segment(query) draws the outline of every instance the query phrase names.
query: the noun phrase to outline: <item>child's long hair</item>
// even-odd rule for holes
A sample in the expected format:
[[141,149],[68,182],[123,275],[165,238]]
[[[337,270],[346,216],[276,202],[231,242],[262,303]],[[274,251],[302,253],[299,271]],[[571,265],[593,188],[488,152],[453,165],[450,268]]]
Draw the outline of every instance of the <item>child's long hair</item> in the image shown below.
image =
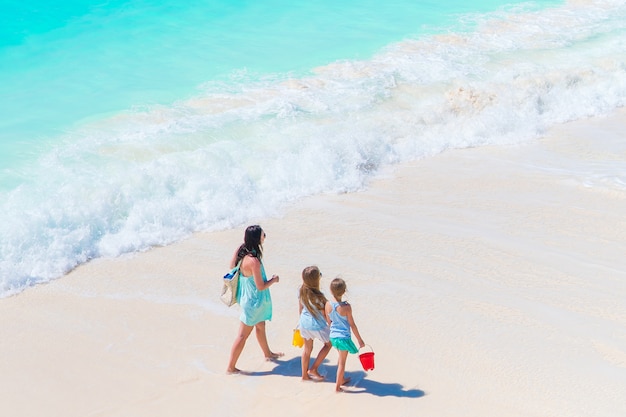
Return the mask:
[[321,274],[317,266],[308,266],[302,272],[302,277],[303,283],[300,288],[299,297],[302,303],[312,315],[318,318],[323,316],[321,312],[324,311],[325,304],[327,300],[326,298],[320,289],[320,284]]

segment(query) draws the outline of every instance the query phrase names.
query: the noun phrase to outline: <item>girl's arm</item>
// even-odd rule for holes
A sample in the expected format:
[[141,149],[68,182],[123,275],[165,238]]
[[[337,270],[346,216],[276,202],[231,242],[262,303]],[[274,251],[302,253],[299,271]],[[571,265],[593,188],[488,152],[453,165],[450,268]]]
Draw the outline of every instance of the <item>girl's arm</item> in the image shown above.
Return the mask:
[[366,345],[361,337],[353,317],[351,305],[347,304],[344,306],[347,319],[351,329],[357,339],[360,348],[362,348]]
[[325,316],[325,318],[329,326],[331,324],[330,313],[332,310],[332,306],[330,302],[331,301],[326,301],[324,310]]

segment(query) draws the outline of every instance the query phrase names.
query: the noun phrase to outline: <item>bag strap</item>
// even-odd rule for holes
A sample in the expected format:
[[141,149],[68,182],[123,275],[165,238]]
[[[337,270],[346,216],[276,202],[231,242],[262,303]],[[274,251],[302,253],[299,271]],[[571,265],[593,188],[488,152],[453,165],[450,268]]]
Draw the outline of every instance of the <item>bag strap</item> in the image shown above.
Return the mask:
[[249,255],[249,253],[248,253],[244,255],[239,261],[236,266],[239,270],[240,269],[242,264],[245,257]]
[[243,257],[236,265],[235,268],[237,272],[241,272],[241,266],[243,261]]

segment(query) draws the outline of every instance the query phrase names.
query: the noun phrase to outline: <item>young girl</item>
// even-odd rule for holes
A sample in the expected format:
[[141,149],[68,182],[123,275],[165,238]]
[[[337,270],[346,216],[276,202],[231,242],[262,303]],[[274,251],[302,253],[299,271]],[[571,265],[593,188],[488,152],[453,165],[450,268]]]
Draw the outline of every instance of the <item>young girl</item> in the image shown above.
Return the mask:
[[361,349],[365,344],[359,333],[358,329],[353,318],[351,305],[347,302],[342,302],[342,297],[347,289],[345,281],[340,278],[336,278],[331,282],[330,289],[335,301],[327,301],[325,308],[326,314],[330,321],[330,340],[333,346],[337,349],[339,354],[336,381],[336,392],[342,392],[341,386],[347,384],[350,379],[344,377],[346,360],[348,353],[358,353],[358,349],[354,344],[351,338],[351,330],[353,331]]
[[[329,337],[330,331],[325,311],[326,298],[320,290],[320,280],[322,275],[317,266],[309,266],[302,271],[302,277],[303,283],[299,291],[299,319],[298,328],[304,340],[304,345],[301,359],[302,375],[302,380],[308,380],[321,381],[325,378],[319,374],[318,368],[326,357],[331,349],[331,345]],[[313,342],[315,337],[324,343],[315,360],[312,366],[309,368],[310,360],[313,347]]]

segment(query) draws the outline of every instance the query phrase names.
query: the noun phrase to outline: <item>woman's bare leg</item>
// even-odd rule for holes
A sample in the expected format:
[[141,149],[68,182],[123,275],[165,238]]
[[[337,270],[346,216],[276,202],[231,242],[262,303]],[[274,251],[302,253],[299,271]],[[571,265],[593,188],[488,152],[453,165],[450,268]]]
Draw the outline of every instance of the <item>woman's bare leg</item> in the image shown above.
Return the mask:
[[236,338],[232,346],[230,356],[227,373],[236,373],[241,372],[236,368],[236,364],[240,356],[245,345],[247,339],[251,333],[253,327],[245,325],[243,322],[240,322],[239,330]]
[[254,327],[255,327],[256,335],[258,342],[264,354],[266,359],[275,359],[284,356],[284,353],[275,353],[270,350],[267,339],[266,332],[265,321],[257,323]]

